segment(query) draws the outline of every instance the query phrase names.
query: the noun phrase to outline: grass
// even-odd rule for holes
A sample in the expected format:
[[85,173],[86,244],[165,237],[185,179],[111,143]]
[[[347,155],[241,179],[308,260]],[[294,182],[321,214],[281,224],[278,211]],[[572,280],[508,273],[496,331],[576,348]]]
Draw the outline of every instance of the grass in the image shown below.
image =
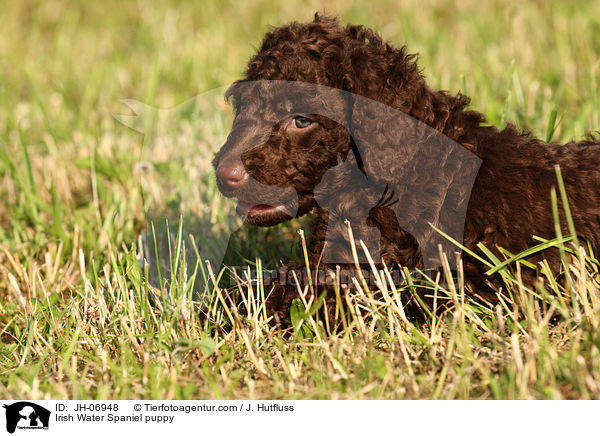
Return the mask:
[[[568,286],[563,289],[542,264],[547,288],[527,289],[519,281],[520,268],[527,268],[527,253],[506,253],[506,259],[488,257],[481,261],[502,275],[512,294],[491,311],[468,299],[461,285],[444,289],[431,282],[432,292],[457,302],[455,310],[419,323],[404,316],[399,294],[412,291],[410,282],[400,288],[391,285],[383,271],[379,284],[384,299],[375,301],[357,279],[343,316],[346,329],[331,333],[310,314],[315,300],[298,301],[294,314],[298,332],[290,339],[268,325],[260,301],[267,289],[256,278],[283,259],[302,259],[301,221],[266,229],[241,228],[237,233],[241,259],[225,258],[226,266],[240,265],[237,282],[228,283],[227,271],[197,261],[224,251],[223,240],[240,225],[232,216],[232,203],[217,195],[209,159],[227,133],[229,110],[220,105],[219,88],[238,78],[268,24],[309,19],[316,9],[341,15],[343,22],[362,23],[379,29],[385,38],[421,53],[421,65],[432,87],[465,91],[493,125],[515,122],[547,140],[581,139],[586,132],[599,129],[599,2],[452,2],[448,0],[384,2],[367,9],[359,2],[292,2],[281,4],[270,1],[184,3],[166,0],[156,5],[108,0],[99,4],[53,0],[9,2],[0,7],[0,58],[5,66],[0,73],[0,398],[256,398],[446,398],[600,398],[600,312],[597,259],[578,250],[568,235],[557,235],[556,241],[539,241],[538,250],[553,244],[561,249]],[[176,109],[164,113],[142,106],[144,114],[158,115],[145,126],[129,129],[112,114],[135,114],[121,100],[134,99],[155,107]],[[140,253],[156,236],[161,261],[174,273],[164,289],[156,285],[156,262],[139,265]],[[229,302],[224,288],[231,285],[245,292],[248,316],[242,318]],[[207,288],[213,292],[193,302],[192,292]],[[560,191],[554,194],[555,213],[564,208]],[[147,215],[154,219],[154,232],[146,224]]]

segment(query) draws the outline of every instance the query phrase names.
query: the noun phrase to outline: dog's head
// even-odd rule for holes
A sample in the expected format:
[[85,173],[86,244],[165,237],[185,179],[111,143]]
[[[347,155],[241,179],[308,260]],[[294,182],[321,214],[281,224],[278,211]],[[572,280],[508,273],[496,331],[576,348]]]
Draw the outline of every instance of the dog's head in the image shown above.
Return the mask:
[[[355,205],[366,192],[365,187],[374,192],[389,185],[399,197],[394,210],[399,225],[417,239],[426,259],[439,259],[438,245],[447,244],[449,254],[455,248],[434,231],[433,227],[442,229],[456,240],[461,241],[467,204],[480,162],[476,155],[444,134],[450,114],[461,110],[468,100],[449,97],[445,92],[433,92],[427,88],[412,56],[383,42],[375,33],[360,26],[339,27],[335,20],[316,18],[313,22],[305,24],[294,23],[278,28],[267,34],[259,51],[250,61],[245,79],[233,84],[226,94],[235,107],[236,117],[227,140],[214,159],[218,185],[223,195],[238,198],[238,211],[251,224],[269,226],[306,213],[318,204],[323,209],[336,212],[343,206]],[[336,194],[345,194],[345,203],[335,204]]]
[[329,88],[316,89],[314,85],[296,81],[262,80],[255,81],[243,80],[231,86],[226,94],[235,107],[235,117],[231,131],[225,143],[212,161],[216,170],[218,187],[223,195],[238,198],[237,210],[251,224],[269,226],[306,213],[315,206],[314,191],[327,171],[347,158],[351,145],[351,138],[343,122],[347,112],[344,96]]
[[308,212],[315,206],[314,191],[325,173],[341,161],[345,161],[353,145],[347,128],[351,105],[344,90],[349,84],[350,77],[342,59],[347,46],[348,32],[338,26],[337,20],[317,17],[313,22],[304,24],[295,23],[275,29],[266,35],[260,50],[249,62],[245,79],[234,83],[226,93],[235,110],[235,118],[228,138],[213,160],[219,189],[225,196],[238,198],[238,210],[251,224],[269,226]]

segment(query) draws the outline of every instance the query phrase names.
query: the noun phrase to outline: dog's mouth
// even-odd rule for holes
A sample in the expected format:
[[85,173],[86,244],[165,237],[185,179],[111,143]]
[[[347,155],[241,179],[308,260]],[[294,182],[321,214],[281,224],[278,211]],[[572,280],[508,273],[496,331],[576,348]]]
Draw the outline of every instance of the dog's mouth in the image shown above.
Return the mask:
[[291,207],[287,204],[279,204],[275,205],[263,204],[255,204],[249,203],[239,200],[237,206],[237,210],[240,215],[257,217],[264,216],[269,214],[278,213],[285,213],[293,217],[295,214]]
[[271,226],[290,219],[307,213],[313,206],[312,195],[301,194],[295,199],[287,202],[283,201],[279,202],[274,202],[269,204],[257,202],[253,203],[239,199],[237,205],[236,210],[238,214],[244,217],[246,222],[253,225],[262,226]]

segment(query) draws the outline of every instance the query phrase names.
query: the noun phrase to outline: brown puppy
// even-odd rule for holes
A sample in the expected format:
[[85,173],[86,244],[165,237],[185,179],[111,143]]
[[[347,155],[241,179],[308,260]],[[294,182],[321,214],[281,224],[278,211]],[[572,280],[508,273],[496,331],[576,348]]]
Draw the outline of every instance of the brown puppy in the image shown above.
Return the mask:
[[[314,210],[310,247],[311,262],[323,268],[353,264],[346,221],[350,220],[355,238],[362,240],[387,264],[416,268],[429,267],[432,235],[425,232],[427,221],[453,227],[465,246],[485,257],[477,247],[480,242],[502,259],[498,246],[516,254],[536,244],[531,235],[549,239],[556,237],[549,193],[556,184],[555,165],[561,166],[576,230],[597,251],[600,247],[600,143],[596,141],[562,144],[543,142],[509,124],[502,130],[484,124],[483,114],[465,109],[469,101],[466,96],[431,90],[420,73],[414,55],[385,43],[372,31],[361,26],[340,27],[335,19],[316,16],[313,22],[280,27],[267,34],[258,53],[250,60],[245,79],[233,85],[229,92],[238,112],[228,139],[214,159],[219,189],[225,196],[239,198],[238,210],[252,224],[269,226]],[[463,258],[466,278],[473,292],[493,302],[496,292],[486,284],[486,266],[466,254]],[[287,81],[323,85],[303,90],[309,95],[308,110],[298,113],[290,102],[294,91],[262,87],[268,81]],[[297,296],[295,286],[276,286],[269,299],[269,310],[283,321],[288,317],[289,302]],[[445,149],[442,136],[479,162],[447,165],[445,156],[431,154],[432,148]],[[347,95],[360,96],[419,121],[416,125],[400,117],[391,122],[388,113],[367,110]],[[556,250],[547,250],[527,259],[534,264],[545,258],[556,273],[561,263]],[[473,181],[459,188],[452,184],[458,174],[473,174]],[[524,277],[530,284],[538,272],[526,269]],[[444,216],[447,210],[453,211],[450,218]],[[467,162],[466,155],[457,161]],[[367,129],[371,134],[360,136]]]

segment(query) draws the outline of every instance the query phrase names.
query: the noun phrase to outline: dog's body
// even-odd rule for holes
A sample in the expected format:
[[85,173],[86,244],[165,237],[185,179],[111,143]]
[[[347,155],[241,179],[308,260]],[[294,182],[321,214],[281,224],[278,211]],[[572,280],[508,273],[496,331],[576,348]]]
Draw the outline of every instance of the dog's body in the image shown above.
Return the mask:
[[[555,165],[560,167],[568,195],[570,208],[578,235],[596,250],[600,249],[600,143],[592,141],[564,144],[547,144],[527,134],[520,133],[510,124],[502,130],[482,125],[485,120],[481,113],[467,110],[468,98],[429,89],[419,72],[413,56],[386,44],[373,32],[359,26],[340,28],[335,20],[316,17],[314,22],[281,27],[266,35],[259,53],[250,61],[245,80],[234,84],[229,92],[237,107],[238,114],[227,142],[214,158],[218,182],[222,194],[240,199],[238,209],[252,224],[269,226],[315,209],[310,246],[311,263],[331,267],[335,264],[353,265],[346,220],[351,222],[355,238],[365,241],[367,248],[375,249],[386,264],[418,268],[424,267],[423,237],[407,231],[405,224],[412,217],[430,216],[422,211],[437,202],[433,219],[451,222],[453,218],[443,218],[449,201],[462,203],[467,215],[457,215],[456,222],[464,232],[462,243],[471,250],[484,256],[477,246],[480,242],[502,259],[498,246],[516,254],[536,244],[532,235],[550,239],[556,236],[550,197],[551,189],[557,186]],[[382,118],[359,108],[355,101],[333,95],[322,100],[349,118],[345,124],[322,115],[306,113],[278,116],[274,106],[276,91],[261,89],[259,106],[240,85],[269,80],[313,83],[367,98],[414,118],[470,152],[480,160],[480,166],[456,167],[446,181],[439,161],[425,160],[414,170],[417,186],[437,186],[430,193],[426,188],[417,196],[406,186],[410,175],[402,157],[407,150],[414,155],[427,155],[432,147],[415,140],[414,129],[401,120],[394,124],[378,125]],[[489,300],[495,299],[495,293],[486,284],[485,265],[469,256],[464,256],[465,275],[474,292]],[[286,319],[290,301],[297,295],[294,286],[274,289],[268,305],[272,313]],[[439,188],[451,186],[453,176],[475,170],[476,177],[470,186],[454,189],[452,196]],[[561,264],[557,251],[547,250],[527,260],[534,263],[544,258],[557,274]],[[324,260],[323,253],[328,247],[335,255],[332,262]],[[359,137],[369,123],[373,126],[369,137]],[[524,271],[525,280],[533,280],[536,271]],[[566,220],[561,216],[562,232],[567,232]],[[408,149],[398,154],[399,144]],[[327,199],[318,193],[329,192]]]
[[[590,243],[596,254],[600,248],[600,143],[591,141],[563,144],[552,143],[548,144],[526,135],[519,135],[511,125],[499,132],[493,129],[477,138],[477,151],[483,161],[473,188],[465,225],[464,245],[478,252],[477,244],[482,243],[496,254],[500,246],[515,255],[536,244],[532,235],[547,239],[554,239],[557,235],[552,213],[551,190],[556,188],[562,235],[569,234],[564,215],[564,206],[560,201],[555,167],[559,166],[568,197],[570,211],[579,238]],[[465,264],[467,277],[475,290],[483,286],[484,268],[483,263],[470,261]],[[551,270],[558,274],[560,267],[559,250],[546,250],[526,259],[535,264],[544,259],[548,261]],[[523,267],[524,280],[530,284],[536,273],[532,270]],[[474,132],[485,130],[481,127]]]

